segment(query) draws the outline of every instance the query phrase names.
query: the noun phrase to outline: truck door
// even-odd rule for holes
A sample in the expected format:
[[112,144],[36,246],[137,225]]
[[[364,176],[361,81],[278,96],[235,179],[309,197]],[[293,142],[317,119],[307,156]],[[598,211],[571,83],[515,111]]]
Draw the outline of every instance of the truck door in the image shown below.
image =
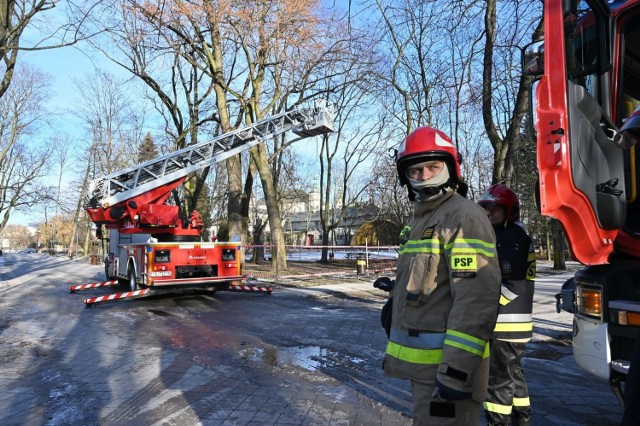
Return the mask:
[[545,2],[544,74],[536,88],[537,161],[540,174],[540,198],[542,214],[557,218],[563,225],[574,257],[585,265],[606,263],[613,248],[613,243],[626,218],[625,170],[623,151],[611,141],[616,129],[610,118],[612,114],[612,100],[611,13],[605,2],[596,0],[560,0]]

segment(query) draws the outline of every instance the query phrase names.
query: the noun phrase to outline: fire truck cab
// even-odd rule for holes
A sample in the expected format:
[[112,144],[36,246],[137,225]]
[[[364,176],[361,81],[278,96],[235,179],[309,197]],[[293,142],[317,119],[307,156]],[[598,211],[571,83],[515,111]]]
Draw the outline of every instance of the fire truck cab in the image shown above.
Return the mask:
[[574,313],[573,332],[573,350],[577,363],[587,371],[610,382],[615,393],[622,402],[622,383],[626,380],[632,353],[640,325],[640,201],[638,192],[640,183],[640,144],[636,143],[640,96],[640,0],[616,1],[592,0],[544,0],[544,39],[525,48],[523,58],[524,74],[540,76],[533,84],[533,114],[536,134],[541,213],[559,219],[563,226],[572,257],[586,266],[558,296],[560,307]]

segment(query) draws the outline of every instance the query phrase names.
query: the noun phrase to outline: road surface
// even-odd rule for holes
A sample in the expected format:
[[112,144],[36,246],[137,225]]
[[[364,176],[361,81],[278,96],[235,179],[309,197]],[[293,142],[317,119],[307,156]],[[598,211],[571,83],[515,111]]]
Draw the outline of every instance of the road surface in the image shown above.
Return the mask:
[[[85,309],[82,299],[111,292],[107,289],[96,289],[70,295],[67,285],[105,280],[101,266],[38,254],[5,254],[0,260],[0,424],[5,425],[323,425],[410,425],[411,400],[409,383],[384,377],[380,368],[386,337],[379,324],[379,311],[386,296],[371,286],[373,278],[363,277],[317,286],[298,287],[289,279],[287,286],[274,286],[272,294],[224,292],[186,294],[107,303]],[[534,337],[523,360],[531,392],[535,425],[612,425],[620,423],[621,410],[607,384],[585,375],[570,356],[571,315],[555,313],[555,294],[571,273],[555,274],[542,264],[538,276],[534,313]]]

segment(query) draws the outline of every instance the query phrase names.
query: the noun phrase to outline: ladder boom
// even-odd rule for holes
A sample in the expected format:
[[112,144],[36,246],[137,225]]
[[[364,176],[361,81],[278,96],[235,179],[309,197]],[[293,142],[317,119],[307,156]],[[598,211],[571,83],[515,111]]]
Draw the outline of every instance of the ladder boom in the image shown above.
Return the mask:
[[188,147],[92,181],[85,196],[84,209],[107,208],[126,201],[159,187],[186,177],[190,173],[226,159],[250,148],[272,137],[291,131],[303,138],[329,133],[333,131],[333,108],[323,100],[316,100],[313,107],[296,106],[291,110],[264,119],[239,129],[228,132],[209,141],[196,144]]

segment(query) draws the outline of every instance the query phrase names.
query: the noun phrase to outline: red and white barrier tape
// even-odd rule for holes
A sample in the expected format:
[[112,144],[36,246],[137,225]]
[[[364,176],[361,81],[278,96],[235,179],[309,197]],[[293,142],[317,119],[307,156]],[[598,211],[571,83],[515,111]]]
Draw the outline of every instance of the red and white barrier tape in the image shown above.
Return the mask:
[[95,283],[87,283],[76,285],[69,286],[68,289],[71,292],[82,290],[102,287],[113,286],[118,284],[118,280],[112,280],[110,281],[101,282]]
[[90,305],[101,302],[110,301],[126,298],[142,296],[148,293],[150,289],[141,289],[143,290],[138,290],[130,292],[111,294],[113,295],[108,295],[89,298],[82,300],[86,305]]
[[262,292],[271,293],[272,289],[269,287],[256,286],[246,285],[229,285],[229,290],[235,291],[239,291]]
[[[398,250],[400,246],[333,246],[311,245],[285,245],[284,247],[288,249],[302,249],[317,250],[325,248],[334,250],[351,251],[368,251],[391,250]],[[242,245],[242,247],[247,249],[258,248],[268,248],[277,247],[276,245],[268,244],[255,245],[253,244]]]
[[[286,275],[264,274],[255,274],[248,272],[247,275],[254,278],[274,278],[281,279],[302,278],[322,276],[337,275],[360,275],[355,271],[335,271],[333,272],[314,273],[308,274],[298,274]],[[392,268],[388,268],[376,269],[370,272],[377,273],[390,271],[394,271],[397,269],[394,267]]]

